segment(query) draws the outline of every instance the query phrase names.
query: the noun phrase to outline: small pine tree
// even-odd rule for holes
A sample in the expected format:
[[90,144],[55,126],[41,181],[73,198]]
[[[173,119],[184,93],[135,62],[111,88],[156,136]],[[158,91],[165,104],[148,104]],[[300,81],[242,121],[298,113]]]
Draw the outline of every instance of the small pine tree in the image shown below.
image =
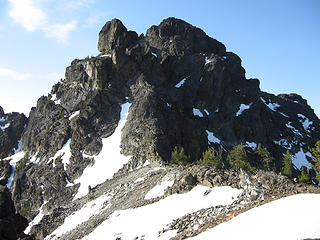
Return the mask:
[[316,173],[316,178],[314,178],[318,181],[320,181],[320,139],[318,142],[317,140],[315,147],[311,149],[312,157],[313,155],[312,163],[311,165],[313,169]]
[[257,149],[255,151],[257,155],[258,155],[263,166],[263,169],[267,170],[271,170],[274,169],[274,159],[266,148],[262,147],[260,143],[259,142]]
[[293,176],[292,175],[292,156],[289,151],[288,149],[284,157],[283,158],[283,174],[284,174],[289,177]]
[[183,165],[190,163],[191,158],[189,157],[191,156],[186,155],[183,147],[175,147],[172,152],[171,155],[171,159],[172,163],[179,164],[185,164]]
[[311,181],[309,176],[306,172],[306,168],[304,166],[301,170],[301,173],[299,177],[298,178],[300,183],[304,185],[309,184],[311,184]]
[[242,143],[238,145],[233,147],[233,148],[230,152],[227,158],[230,165],[234,170],[238,171],[241,169],[247,170],[249,171],[253,171],[254,169],[250,164],[243,144]]
[[219,151],[217,151],[213,149],[209,149],[204,152],[202,156],[202,159],[199,160],[199,164],[206,166],[215,167],[219,168],[223,167],[222,156],[222,150],[220,147]]

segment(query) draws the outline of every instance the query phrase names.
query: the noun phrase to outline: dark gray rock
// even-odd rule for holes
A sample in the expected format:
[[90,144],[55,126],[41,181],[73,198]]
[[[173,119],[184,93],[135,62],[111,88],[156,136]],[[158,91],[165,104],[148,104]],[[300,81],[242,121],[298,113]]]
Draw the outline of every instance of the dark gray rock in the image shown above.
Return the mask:
[[[16,213],[15,207],[12,200],[11,199],[11,195],[8,189],[7,188],[0,185],[0,239],[7,240],[14,240],[18,239],[19,235],[23,236],[24,234],[23,233],[24,229],[28,226],[28,222],[26,218],[25,218],[19,214]],[[27,235],[24,236],[27,237]]]
[[15,152],[19,147],[19,142],[21,139],[22,132],[23,132],[26,126],[28,121],[27,117],[23,114],[22,114],[15,112],[10,113],[6,114],[4,113],[2,108],[0,106],[0,159],[3,158],[10,156],[15,153]]
[[127,31],[126,27],[123,25],[121,21],[117,19],[113,19],[113,20],[106,23],[101,30],[99,34],[98,49],[101,52],[111,53],[113,49],[114,50],[125,49],[125,48],[130,46],[131,45],[137,40],[138,36],[136,32],[131,31]]

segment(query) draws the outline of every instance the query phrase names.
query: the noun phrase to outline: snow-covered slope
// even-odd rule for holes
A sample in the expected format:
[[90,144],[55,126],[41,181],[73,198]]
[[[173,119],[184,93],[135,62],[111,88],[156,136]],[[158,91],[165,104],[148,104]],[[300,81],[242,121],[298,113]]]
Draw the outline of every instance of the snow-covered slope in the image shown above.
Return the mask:
[[250,210],[234,218],[228,222],[219,225],[195,237],[188,239],[192,240],[215,239],[241,239],[251,240],[261,239],[259,240],[282,239],[291,240],[311,238],[320,238],[320,194],[299,194],[283,198]]

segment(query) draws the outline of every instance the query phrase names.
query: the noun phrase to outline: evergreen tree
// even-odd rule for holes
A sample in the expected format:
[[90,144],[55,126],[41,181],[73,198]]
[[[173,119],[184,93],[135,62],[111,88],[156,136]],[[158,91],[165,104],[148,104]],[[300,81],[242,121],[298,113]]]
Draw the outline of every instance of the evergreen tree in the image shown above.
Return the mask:
[[286,154],[283,159],[283,174],[284,174],[289,177],[293,176],[292,175],[292,156],[289,151],[288,149],[286,153]]
[[274,168],[274,159],[266,148],[262,147],[260,143],[259,142],[257,149],[255,151],[257,155],[258,155],[263,166],[263,169],[268,170],[273,170]]
[[314,171],[315,171],[317,175],[316,176],[316,180],[319,181],[320,181],[320,139],[318,142],[317,140],[315,147],[311,149],[312,157],[313,155],[312,163],[312,167]]
[[230,165],[234,170],[238,171],[241,169],[247,170],[249,171],[253,171],[254,169],[250,164],[245,150],[242,143],[238,145],[233,147],[233,148],[230,152],[227,158]]
[[209,149],[204,152],[202,156],[202,159],[199,160],[199,164],[206,166],[215,167],[219,168],[223,167],[222,156],[222,150],[220,147],[219,151],[217,151],[213,149]]
[[303,185],[307,184],[311,184],[311,181],[309,176],[306,172],[306,168],[304,167],[302,167],[300,176],[298,178],[300,183],[304,184]]
[[175,147],[172,152],[171,155],[171,159],[172,163],[179,164],[186,164],[190,163],[191,160],[190,156],[186,155],[183,147]]

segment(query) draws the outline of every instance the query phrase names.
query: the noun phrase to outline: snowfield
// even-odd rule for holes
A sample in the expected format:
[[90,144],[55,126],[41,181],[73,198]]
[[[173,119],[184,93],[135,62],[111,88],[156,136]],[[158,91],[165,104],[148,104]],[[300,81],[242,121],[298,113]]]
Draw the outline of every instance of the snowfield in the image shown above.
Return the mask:
[[252,209],[230,220],[204,232],[195,237],[188,239],[191,240],[218,239],[226,239],[267,240],[274,239],[299,240],[309,238],[320,238],[320,194],[299,194],[283,198]]
[[161,239],[169,239],[177,234],[177,232],[172,230],[162,234],[158,233],[163,229],[171,222],[175,219],[184,216],[185,214],[195,212],[201,209],[221,205],[230,205],[242,191],[228,186],[211,188],[198,185],[189,192],[182,194],[174,194],[160,201],[142,207],[114,212],[110,217],[99,225],[95,230],[82,239],[85,240],[90,240],[103,239],[114,240],[119,239],[123,240],[142,239],[148,240]]
[[121,146],[120,148],[121,140],[121,131],[125,124],[130,106],[130,104],[126,103],[121,106],[121,111],[120,120],[116,129],[114,133],[110,137],[102,139],[103,147],[100,153],[96,156],[94,158],[95,161],[93,166],[89,166],[85,168],[81,177],[75,180],[75,184],[80,183],[80,188],[79,186],[78,192],[74,198],[75,199],[85,196],[88,192],[88,187],[94,187],[101,183],[105,182],[107,179],[111,179],[116,172],[120,169],[129,161],[130,157],[125,155],[121,154]]

